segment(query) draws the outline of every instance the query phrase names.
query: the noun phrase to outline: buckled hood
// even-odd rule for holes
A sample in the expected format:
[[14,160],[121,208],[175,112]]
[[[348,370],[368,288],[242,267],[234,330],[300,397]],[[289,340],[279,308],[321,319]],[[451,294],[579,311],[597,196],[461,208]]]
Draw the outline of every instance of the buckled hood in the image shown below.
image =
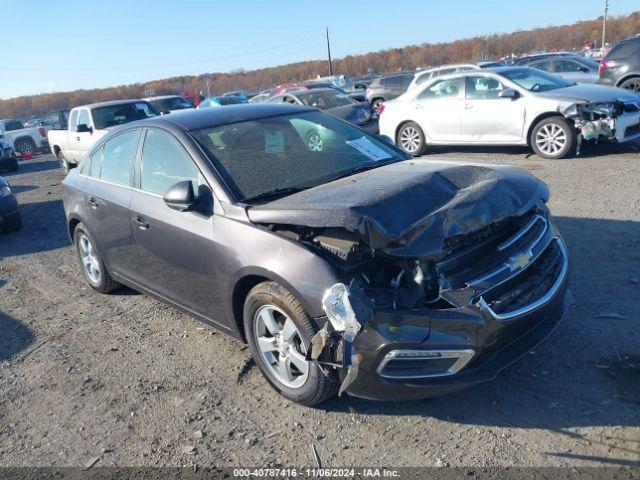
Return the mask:
[[471,233],[509,217],[519,216],[549,199],[549,190],[545,184],[520,168],[508,166],[435,161],[416,159],[391,164],[315,187],[265,204],[249,207],[247,213],[252,222],[260,224],[292,225],[316,228],[342,228],[355,234],[372,248],[395,256],[438,258],[445,254],[444,242],[448,238]]

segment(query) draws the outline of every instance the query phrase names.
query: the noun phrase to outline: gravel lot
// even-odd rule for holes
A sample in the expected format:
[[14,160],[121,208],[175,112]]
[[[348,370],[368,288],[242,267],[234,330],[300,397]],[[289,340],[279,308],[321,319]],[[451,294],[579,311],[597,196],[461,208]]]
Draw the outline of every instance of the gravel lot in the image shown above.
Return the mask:
[[84,283],[66,233],[59,184],[64,175],[50,155],[24,162],[16,173],[3,175],[16,187],[24,218],[24,229],[17,234],[0,235],[0,466],[84,466],[98,459],[96,466],[198,465],[209,466],[313,466],[309,445],[314,444],[324,466],[450,466],[640,465],[640,144],[621,147],[603,145],[585,149],[583,157],[565,161],[543,161],[521,149],[439,150],[430,155],[517,165],[548,182],[552,192],[551,206],[572,253],[572,288],[577,304],[547,343],[502,373],[496,381],[453,396],[408,403],[378,403],[351,398],[333,399],[315,410],[291,404],[271,390],[251,361],[246,346],[149,297],[126,289],[107,296],[95,293]]

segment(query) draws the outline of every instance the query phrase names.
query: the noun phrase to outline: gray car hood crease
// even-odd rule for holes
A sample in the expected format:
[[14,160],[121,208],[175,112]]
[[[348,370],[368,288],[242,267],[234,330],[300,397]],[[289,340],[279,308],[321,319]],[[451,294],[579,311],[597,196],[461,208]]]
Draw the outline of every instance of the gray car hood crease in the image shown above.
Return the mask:
[[578,84],[572,86],[550,91],[537,93],[539,95],[557,99],[562,99],[573,102],[578,101],[590,103],[605,103],[617,101],[626,102],[631,102],[640,100],[640,96],[631,92],[618,88],[595,85]]
[[439,258],[446,254],[445,240],[456,236],[469,234],[505,219],[521,215],[549,199],[549,190],[545,184],[520,168],[508,166],[452,163],[423,160],[408,160],[384,166],[331,182],[267,203],[249,207],[246,213],[252,222],[260,224],[291,225],[315,228],[343,228],[355,234],[370,247],[390,255],[404,257]]

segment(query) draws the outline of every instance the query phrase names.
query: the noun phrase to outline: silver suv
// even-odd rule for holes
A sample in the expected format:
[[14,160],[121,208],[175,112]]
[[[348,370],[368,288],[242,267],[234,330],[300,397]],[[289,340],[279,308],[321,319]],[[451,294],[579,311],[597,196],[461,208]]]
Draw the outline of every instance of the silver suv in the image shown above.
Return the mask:
[[385,101],[393,99],[406,92],[414,78],[415,72],[403,72],[401,73],[396,73],[379,77],[373,80],[369,85],[365,93],[367,101],[371,104],[374,114],[378,115],[381,104]]

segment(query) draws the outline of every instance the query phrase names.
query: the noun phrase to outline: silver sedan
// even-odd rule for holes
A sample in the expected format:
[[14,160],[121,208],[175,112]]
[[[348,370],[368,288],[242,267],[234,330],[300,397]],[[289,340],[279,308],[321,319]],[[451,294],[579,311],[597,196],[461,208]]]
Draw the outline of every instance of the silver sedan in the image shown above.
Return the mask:
[[501,67],[487,70],[464,72],[435,78],[424,85],[384,104],[380,118],[380,133],[393,139],[400,148],[411,154],[423,154],[429,145],[460,145],[471,144],[494,145],[528,145],[541,157],[550,159],[563,158],[575,154],[583,140],[609,140],[621,143],[640,139],[640,95],[625,90],[597,85],[580,85],[538,70],[524,67]]

